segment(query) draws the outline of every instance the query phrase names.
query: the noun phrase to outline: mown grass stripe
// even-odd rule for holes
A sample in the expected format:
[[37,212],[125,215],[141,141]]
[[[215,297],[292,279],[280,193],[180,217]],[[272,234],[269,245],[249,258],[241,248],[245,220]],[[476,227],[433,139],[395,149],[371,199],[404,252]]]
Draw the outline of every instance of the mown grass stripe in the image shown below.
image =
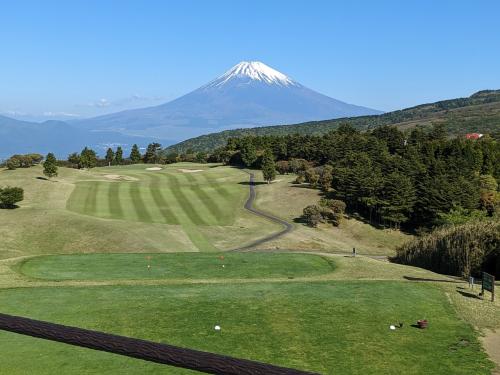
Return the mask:
[[232,199],[231,198],[232,192],[231,192],[227,189],[225,187],[222,183],[217,182],[214,178],[210,177],[209,177],[207,173],[201,173],[201,175],[205,180],[208,184],[208,185],[214,189],[216,193],[220,195],[223,199],[228,200]]
[[206,225],[206,223],[201,217],[198,213],[196,209],[188,198],[182,190],[184,188],[179,182],[176,176],[167,172],[166,176],[172,188],[172,192],[174,196],[183,210],[186,215],[193,224],[200,225]]
[[147,209],[143,199],[141,195],[141,185],[137,183],[129,183],[129,194],[132,201],[134,207],[135,213],[139,221],[148,222],[152,222],[152,218]]
[[170,208],[163,194],[164,191],[169,189],[161,189],[161,178],[157,175],[149,175],[151,181],[150,184],[151,194],[156,205],[168,224],[172,224],[177,225],[179,224],[179,220],[174,213]]
[[108,206],[111,217],[119,219],[123,219],[124,217],[120,199],[120,187],[122,183],[109,183],[108,192]]
[[88,186],[87,190],[87,194],[85,200],[83,211],[85,214],[92,215],[96,214],[97,198],[98,182],[91,182],[86,186]]
[[200,180],[191,175],[187,174],[186,176],[191,185],[190,189],[196,194],[199,199],[214,217],[217,224],[222,225],[224,214],[214,200],[214,197],[212,197],[205,191],[203,189],[200,185]]

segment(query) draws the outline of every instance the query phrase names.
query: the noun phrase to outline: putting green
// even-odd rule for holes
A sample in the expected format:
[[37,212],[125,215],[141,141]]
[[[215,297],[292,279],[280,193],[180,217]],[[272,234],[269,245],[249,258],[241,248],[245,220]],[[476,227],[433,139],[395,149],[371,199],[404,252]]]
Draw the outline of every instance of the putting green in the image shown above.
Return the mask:
[[171,254],[92,254],[43,256],[32,258],[22,263],[18,268],[21,273],[32,278],[54,280],[103,280],[174,279],[198,280],[203,279],[230,279],[289,278],[314,276],[332,272],[334,265],[333,260],[314,255],[296,254],[229,253],[219,254],[186,253],[175,253]]

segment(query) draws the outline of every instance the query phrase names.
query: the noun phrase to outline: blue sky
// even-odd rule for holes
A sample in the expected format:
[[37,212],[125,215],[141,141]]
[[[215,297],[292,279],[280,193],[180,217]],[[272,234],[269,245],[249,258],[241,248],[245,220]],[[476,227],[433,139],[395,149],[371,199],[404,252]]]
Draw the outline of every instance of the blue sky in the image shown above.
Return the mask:
[[500,2],[496,0],[460,1],[433,0],[405,1],[257,1],[174,1],[29,1],[2,1],[0,17],[0,113],[11,114],[15,112],[39,118],[60,117],[64,114],[87,116],[166,102],[199,87],[242,60],[259,60],[315,90],[341,100],[386,111],[442,99],[466,96],[480,89],[500,88]]

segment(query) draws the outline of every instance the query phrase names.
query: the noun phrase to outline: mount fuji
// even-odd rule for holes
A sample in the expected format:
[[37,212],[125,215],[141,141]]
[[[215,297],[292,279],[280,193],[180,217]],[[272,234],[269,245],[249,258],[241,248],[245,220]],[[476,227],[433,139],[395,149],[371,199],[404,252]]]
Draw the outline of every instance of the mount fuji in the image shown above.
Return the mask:
[[304,86],[282,73],[260,62],[241,62],[216,79],[190,93],[172,101],[158,106],[131,110],[71,122],[74,126],[94,131],[111,131],[133,136],[144,136],[170,140],[180,140],[199,135],[228,129],[270,125],[288,124],[308,121],[376,114],[382,113],[376,110],[346,103],[316,92]]

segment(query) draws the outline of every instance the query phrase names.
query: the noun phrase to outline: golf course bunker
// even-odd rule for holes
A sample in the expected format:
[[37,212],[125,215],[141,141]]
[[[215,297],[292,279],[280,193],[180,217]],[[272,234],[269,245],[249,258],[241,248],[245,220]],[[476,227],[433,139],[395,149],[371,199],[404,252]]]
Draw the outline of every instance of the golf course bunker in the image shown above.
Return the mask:
[[227,279],[282,279],[287,280],[299,277],[311,277],[331,273],[335,268],[335,264],[330,260],[317,255],[299,254],[287,254],[231,253],[214,253],[206,254],[194,253],[120,254],[86,254],[41,256],[28,259],[20,264],[18,270],[26,276],[38,279],[53,280],[131,280],[154,279],[196,280]]
[[150,168],[145,168],[145,170],[150,171],[159,171],[163,169],[160,167],[148,167]]
[[203,170],[199,169],[177,169],[179,172],[184,173],[194,173],[203,172]]
[[104,175],[104,177],[111,180],[126,181],[138,181],[138,179],[134,177],[121,175],[113,174],[106,174],[108,175]]

